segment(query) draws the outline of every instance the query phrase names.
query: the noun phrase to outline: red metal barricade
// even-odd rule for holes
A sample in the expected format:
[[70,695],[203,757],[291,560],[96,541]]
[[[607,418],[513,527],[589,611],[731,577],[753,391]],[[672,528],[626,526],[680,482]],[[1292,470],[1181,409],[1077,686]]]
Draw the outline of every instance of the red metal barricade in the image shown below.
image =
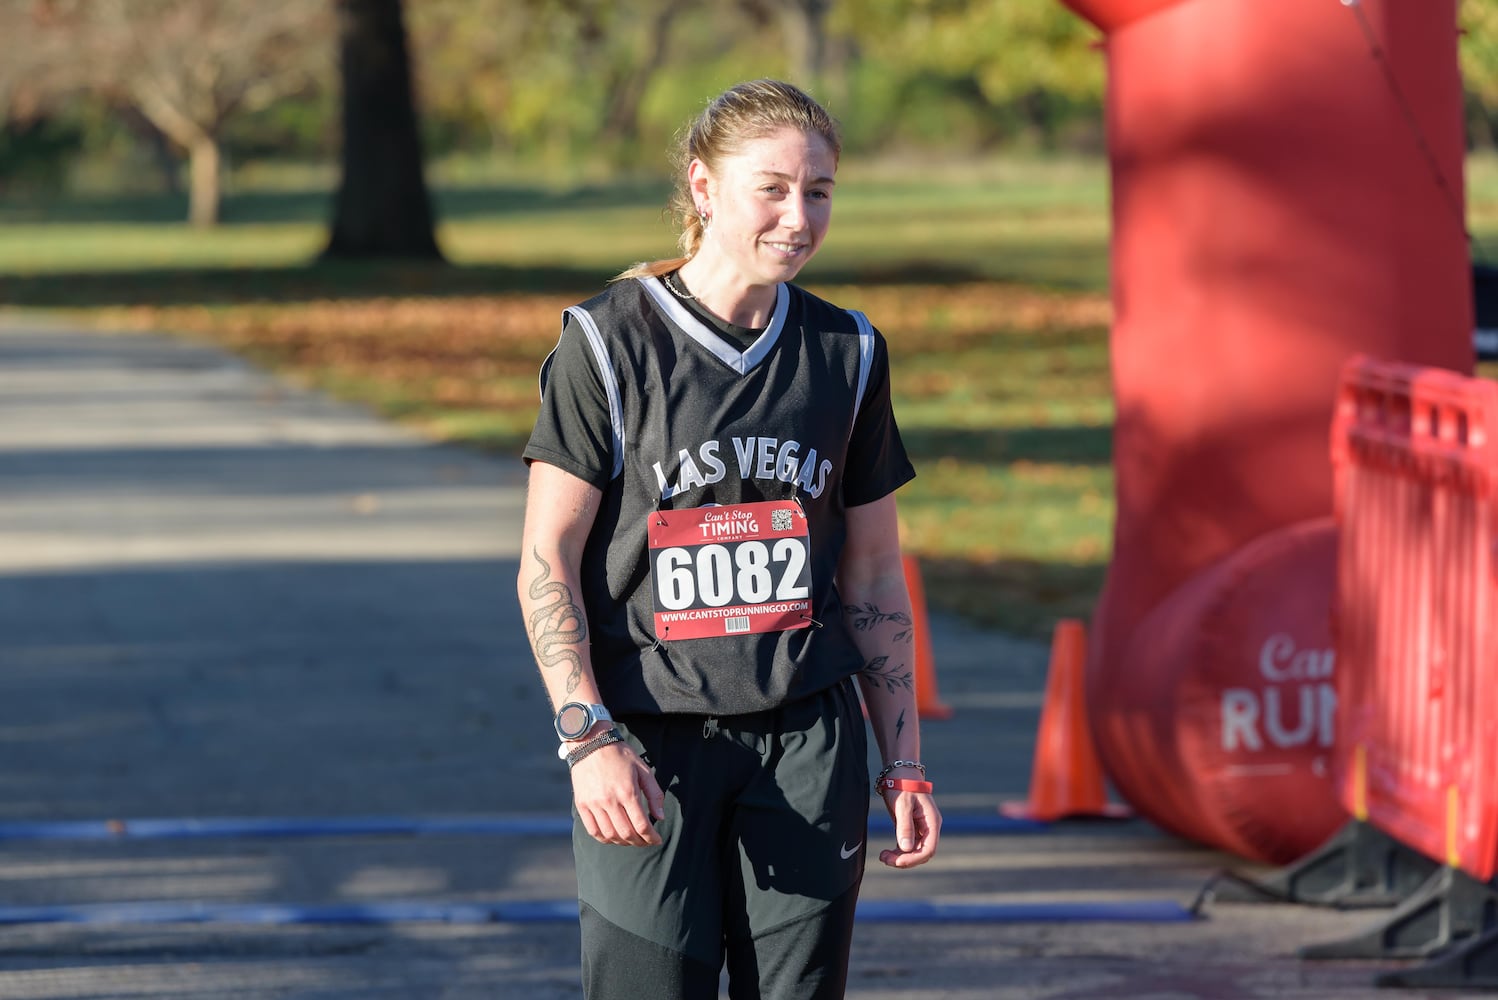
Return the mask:
[[1338,661],[1338,736],[1334,764],[1340,797],[1347,810],[1416,850],[1486,881],[1498,865],[1498,583],[1495,579],[1495,514],[1498,510],[1498,383],[1436,369],[1378,362],[1359,355],[1344,367],[1333,431],[1337,518],[1341,527],[1335,625]]

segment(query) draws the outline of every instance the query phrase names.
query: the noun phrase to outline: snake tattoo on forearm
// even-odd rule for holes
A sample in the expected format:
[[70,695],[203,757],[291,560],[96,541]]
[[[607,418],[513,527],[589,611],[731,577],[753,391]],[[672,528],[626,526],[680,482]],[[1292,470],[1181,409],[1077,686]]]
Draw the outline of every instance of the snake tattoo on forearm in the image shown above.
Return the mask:
[[566,681],[566,692],[571,695],[582,680],[582,661],[578,651],[570,647],[587,639],[586,617],[574,599],[569,587],[562,581],[550,581],[551,567],[534,547],[532,555],[542,568],[528,588],[528,595],[535,602],[547,602],[530,612],[528,626],[535,655],[542,667],[552,667],[564,664],[572,666]]

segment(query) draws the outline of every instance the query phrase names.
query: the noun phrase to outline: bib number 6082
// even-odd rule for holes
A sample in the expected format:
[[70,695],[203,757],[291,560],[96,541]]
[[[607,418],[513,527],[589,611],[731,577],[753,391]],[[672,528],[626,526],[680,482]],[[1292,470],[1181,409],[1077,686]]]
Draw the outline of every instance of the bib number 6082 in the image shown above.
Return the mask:
[[806,599],[811,593],[805,575],[807,552],[803,542],[793,538],[782,538],[769,543],[757,540],[748,540],[731,544],[709,544],[696,547],[670,547],[659,550],[656,561],[657,598],[662,609],[676,611],[695,606],[722,607],[732,604],[761,604],[770,600],[785,601]]

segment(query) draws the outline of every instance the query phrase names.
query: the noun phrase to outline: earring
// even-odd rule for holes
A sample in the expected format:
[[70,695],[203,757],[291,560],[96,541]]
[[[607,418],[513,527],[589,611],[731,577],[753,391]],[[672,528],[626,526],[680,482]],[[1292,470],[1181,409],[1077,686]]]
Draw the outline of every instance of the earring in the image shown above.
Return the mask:
[[699,209],[698,212],[699,221],[704,232],[705,233],[709,231],[711,227],[711,217],[705,210]]

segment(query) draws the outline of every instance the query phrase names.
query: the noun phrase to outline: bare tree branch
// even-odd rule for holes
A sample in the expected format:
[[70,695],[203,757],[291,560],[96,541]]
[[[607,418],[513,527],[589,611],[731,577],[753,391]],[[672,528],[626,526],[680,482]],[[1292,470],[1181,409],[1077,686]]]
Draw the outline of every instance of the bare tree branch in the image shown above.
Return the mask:
[[[325,0],[0,0],[0,36],[26,38],[30,44],[15,46],[18,59],[0,59],[0,111],[14,104],[20,79],[48,101],[85,91],[133,105],[192,160],[189,215],[196,224],[213,224],[219,213],[218,149],[226,122],[234,115],[258,108],[332,74],[332,18]],[[25,28],[24,37],[4,30]]]

